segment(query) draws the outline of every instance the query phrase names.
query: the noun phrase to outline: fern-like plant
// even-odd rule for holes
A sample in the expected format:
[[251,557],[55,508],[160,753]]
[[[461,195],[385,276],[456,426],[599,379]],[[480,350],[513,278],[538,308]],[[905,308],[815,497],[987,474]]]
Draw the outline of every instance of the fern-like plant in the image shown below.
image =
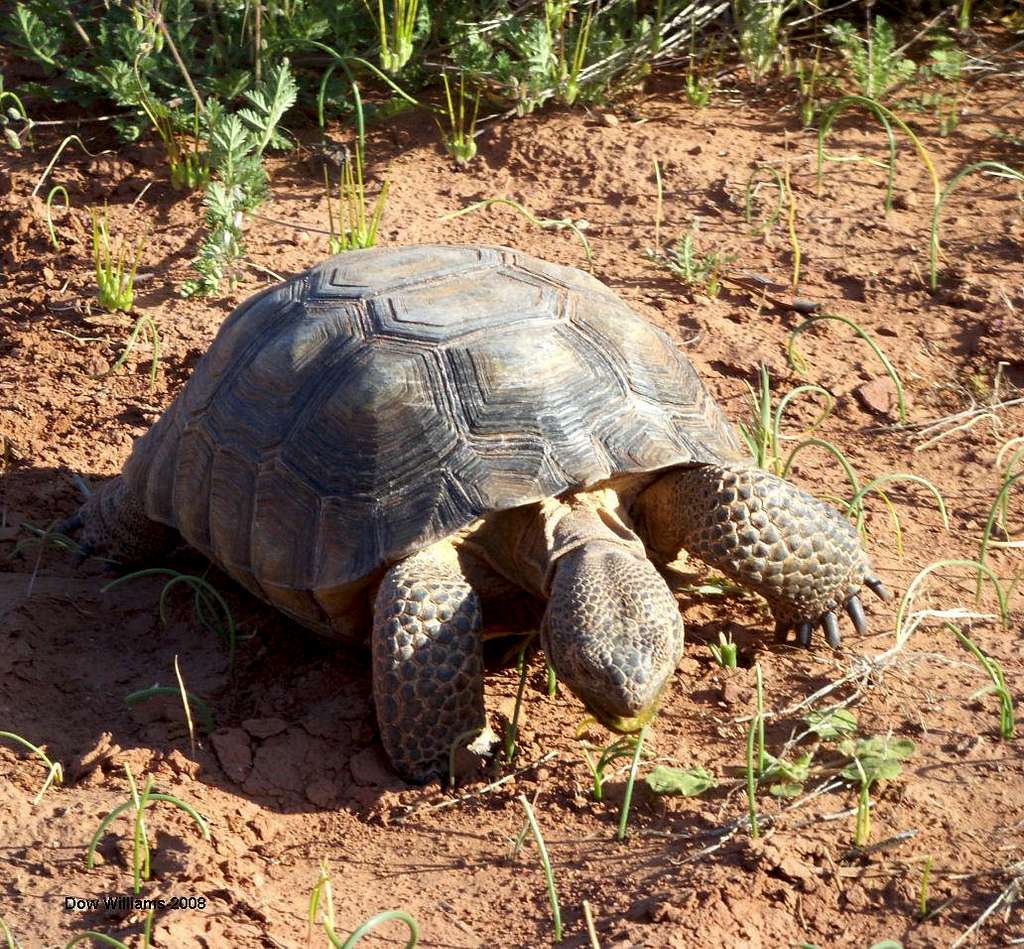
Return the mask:
[[897,47],[893,28],[883,16],[876,16],[863,37],[849,21],[842,20],[823,28],[837,46],[850,68],[854,80],[861,94],[869,98],[878,98],[894,87],[907,80],[916,71],[916,65],[912,60],[905,58]]
[[187,295],[218,292],[223,281],[234,282],[236,264],[244,255],[244,228],[246,216],[267,198],[269,180],[262,160],[267,148],[287,148],[288,140],[278,127],[281,119],[296,100],[298,89],[287,59],[272,69],[266,79],[244,95],[249,105],[234,114],[228,114],[215,102],[210,103],[207,119],[210,129],[209,163],[213,173],[207,186],[204,200],[207,235],[193,264],[199,277],[186,283],[182,291]]

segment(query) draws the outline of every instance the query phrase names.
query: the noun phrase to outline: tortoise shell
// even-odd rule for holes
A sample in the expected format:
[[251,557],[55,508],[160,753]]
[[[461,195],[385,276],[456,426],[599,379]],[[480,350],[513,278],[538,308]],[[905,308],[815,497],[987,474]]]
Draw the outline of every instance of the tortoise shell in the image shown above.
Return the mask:
[[343,618],[362,589],[389,564],[492,513],[595,484],[614,475],[742,457],[735,434],[691,365],[664,333],[633,312],[602,283],[577,269],[554,265],[511,249],[485,246],[412,246],[361,250],[339,255],[246,301],[229,316],[178,398],[135,447],[124,475],[152,519],[168,524],[250,590],[314,629],[343,636],[353,632]]

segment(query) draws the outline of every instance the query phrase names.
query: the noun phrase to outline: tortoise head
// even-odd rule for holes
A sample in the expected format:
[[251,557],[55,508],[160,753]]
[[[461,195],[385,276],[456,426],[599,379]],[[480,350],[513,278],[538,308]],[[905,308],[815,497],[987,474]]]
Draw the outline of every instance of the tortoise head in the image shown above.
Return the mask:
[[683,625],[676,601],[653,565],[629,550],[608,541],[591,541],[558,559],[542,629],[542,644],[560,679],[580,698],[594,717],[611,730],[622,733],[636,732],[655,715],[663,692],[676,667],[683,650]]

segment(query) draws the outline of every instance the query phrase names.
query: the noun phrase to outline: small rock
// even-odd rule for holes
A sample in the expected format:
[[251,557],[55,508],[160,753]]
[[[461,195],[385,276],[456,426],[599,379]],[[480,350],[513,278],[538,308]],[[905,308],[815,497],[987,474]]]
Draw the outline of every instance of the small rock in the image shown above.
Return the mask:
[[210,736],[213,747],[222,768],[230,779],[239,783],[244,782],[250,774],[253,765],[251,748],[248,735],[239,727],[219,729]]
[[698,155],[702,153],[702,147],[699,143],[688,149],[688,154],[693,155]]
[[736,681],[729,679],[723,685],[721,689],[721,698],[724,703],[731,706],[736,706],[745,705],[749,700],[751,696],[750,689],[742,686]]
[[876,415],[893,417],[898,407],[898,401],[896,389],[892,380],[887,376],[881,376],[861,385],[854,390],[854,394],[863,407]]
[[264,739],[283,732],[288,726],[286,722],[276,717],[268,717],[266,718],[259,718],[249,719],[242,722],[242,728],[254,737]]
[[618,118],[613,113],[599,113],[599,118],[602,123],[609,127],[618,127],[620,123]]

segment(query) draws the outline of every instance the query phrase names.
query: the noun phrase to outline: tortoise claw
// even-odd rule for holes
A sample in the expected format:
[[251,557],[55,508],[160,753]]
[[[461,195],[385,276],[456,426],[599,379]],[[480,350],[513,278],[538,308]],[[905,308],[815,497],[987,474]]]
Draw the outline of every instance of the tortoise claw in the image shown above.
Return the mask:
[[76,513],[59,524],[56,530],[60,533],[69,536],[81,529],[83,525],[83,521],[80,513]]
[[825,633],[828,644],[837,650],[841,644],[841,635],[839,625],[836,616],[833,612],[829,611],[824,614],[821,620],[821,626]]
[[811,644],[813,628],[812,624],[808,622],[800,623],[797,629],[797,640],[800,645],[805,648],[809,648]]
[[846,603],[846,610],[851,619],[856,630],[859,635],[865,635],[868,629],[868,622],[860,599],[858,595],[852,595]]
[[888,601],[893,598],[880,579],[874,576],[867,576],[864,581],[864,585],[866,586],[879,597],[883,600]]
[[791,628],[791,624],[783,620],[777,620],[774,633],[776,643],[785,643],[787,640],[788,633]]

